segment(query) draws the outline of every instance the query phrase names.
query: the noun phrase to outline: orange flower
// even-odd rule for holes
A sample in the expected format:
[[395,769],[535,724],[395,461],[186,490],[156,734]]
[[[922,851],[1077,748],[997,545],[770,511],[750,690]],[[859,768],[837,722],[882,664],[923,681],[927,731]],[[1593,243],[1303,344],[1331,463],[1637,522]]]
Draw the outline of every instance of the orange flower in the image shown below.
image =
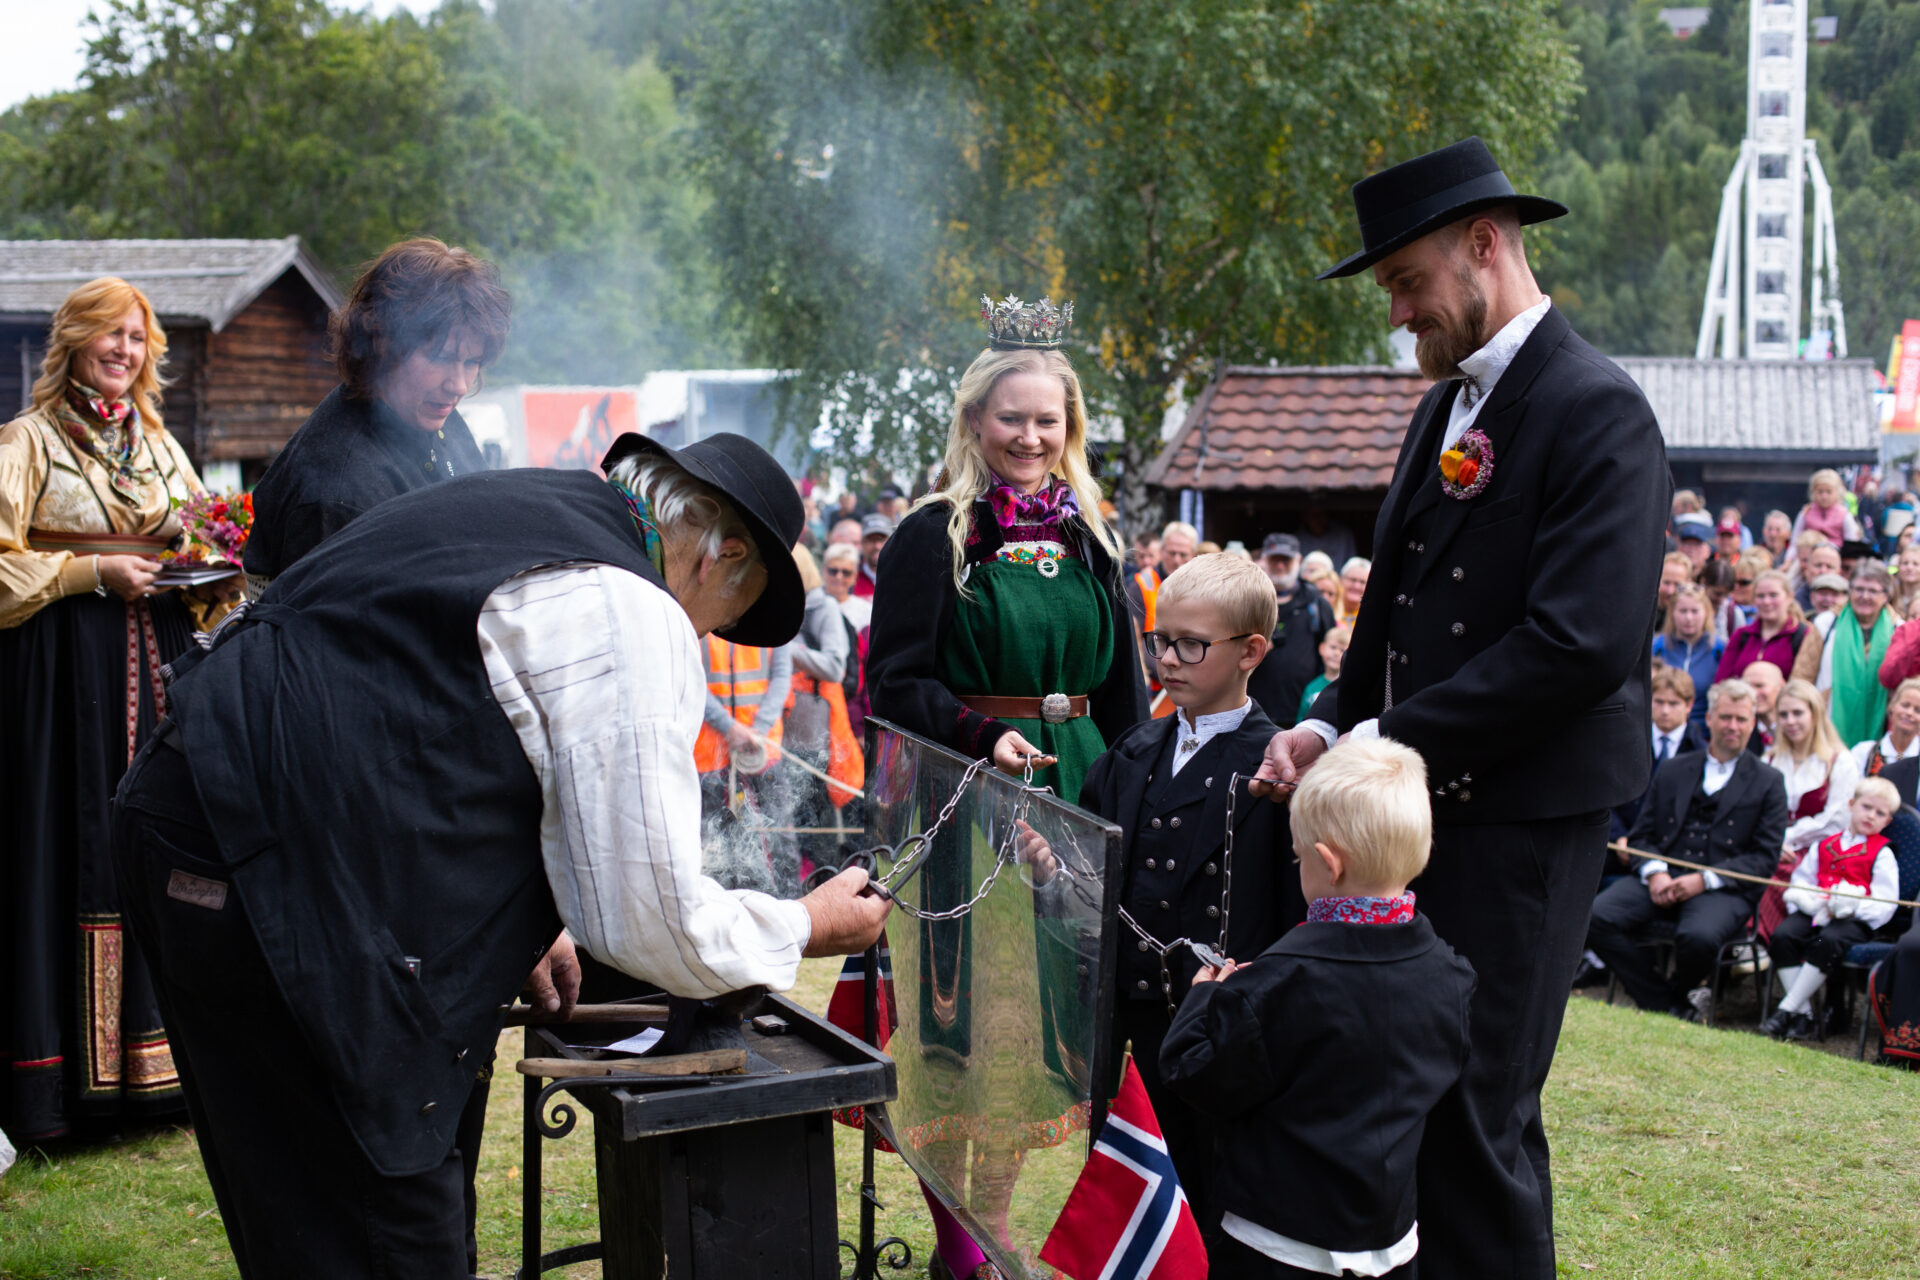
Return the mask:
[[[1449,483],[1468,483],[1460,478],[1461,466],[1467,461],[1463,452],[1457,449],[1450,449],[1442,454],[1439,465],[1443,476]],[[1474,470],[1477,472],[1477,463]]]
[[1463,488],[1471,486],[1478,475],[1480,468],[1480,464],[1476,459],[1466,458],[1459,462],[1456,470],[1457,474],[1450,478]]

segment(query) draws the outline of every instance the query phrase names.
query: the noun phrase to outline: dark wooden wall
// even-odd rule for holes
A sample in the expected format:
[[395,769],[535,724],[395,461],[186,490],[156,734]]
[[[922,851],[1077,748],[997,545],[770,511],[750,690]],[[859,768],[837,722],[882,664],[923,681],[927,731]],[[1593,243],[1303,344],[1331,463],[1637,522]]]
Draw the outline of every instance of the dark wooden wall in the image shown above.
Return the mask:
[[[204,325],[175,320],[166,325],[169,346],[165,375],[171,383],[163,391],[164,424],[197,463],[202,455],[195,446],[201,421],[199,386],[203,373],[207,331]],[[26,410],[33,382],[40,376],[50,318],[35,324],[0,323],[0,422],[8,421]],[[23,378],[23,343],[27,352]]]
[[204,383],[200,390],[203,428],[194,453],[196,459],[270,460],[338,381],[326,353],[327,307],[298,273],[291,269],[229,322],[222,332],[208,335]]

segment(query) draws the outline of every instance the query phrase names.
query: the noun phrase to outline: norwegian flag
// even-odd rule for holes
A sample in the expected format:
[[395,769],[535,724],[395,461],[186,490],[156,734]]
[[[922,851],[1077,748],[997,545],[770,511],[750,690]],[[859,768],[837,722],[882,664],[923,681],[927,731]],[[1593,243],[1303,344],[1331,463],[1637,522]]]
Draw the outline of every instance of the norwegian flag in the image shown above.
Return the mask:
[[[865,996],[866,954],[862,953],[848,956],[830,999],[826,1016],[831,1024],[859,1039],[867,1039]],[[884,1048],[896,1023],[894,980],[889,946],[883,933],[878,945],[879,981],[875,1046]]]
[[1129,1057],[1121,1085],[1087,1163],[1041,1251],[1041,1259],[1074,1280],[1204,1280],[1209,1266],[1198,1226],[1179,1183],[1156,1118],[1134,1064]]

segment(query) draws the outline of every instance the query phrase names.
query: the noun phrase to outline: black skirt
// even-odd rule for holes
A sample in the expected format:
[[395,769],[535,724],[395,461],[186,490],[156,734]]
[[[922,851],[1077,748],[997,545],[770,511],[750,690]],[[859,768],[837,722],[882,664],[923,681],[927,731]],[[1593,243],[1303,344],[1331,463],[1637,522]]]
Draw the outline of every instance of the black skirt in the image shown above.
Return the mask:
[[163,1116],[183,1109],[181,1089],[144,960],[124,929],[109,847],[109,804],[132,755],[165,713],[159,669],[193,642],[187,608],[171,593],[134,603],[89,594],[61,600],[0,635],[0,941],[0,1124],[15,1140],[40,1141],[75,1130],[100,1132],[128,1119]]

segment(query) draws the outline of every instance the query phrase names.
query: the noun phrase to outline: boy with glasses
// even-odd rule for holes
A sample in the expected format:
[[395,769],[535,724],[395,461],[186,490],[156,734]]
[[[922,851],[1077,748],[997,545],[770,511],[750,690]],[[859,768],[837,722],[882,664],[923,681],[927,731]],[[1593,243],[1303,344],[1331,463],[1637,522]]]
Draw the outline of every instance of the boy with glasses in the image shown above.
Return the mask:
[[1131,1043],[1134,1061],[1160,1121],[1177,1173],[1203,1231],[1219,1222],[1210,1187],[1213,1131],[1201,1114],[1165,1088],[1158,1068],[1161,1040],[1202,961],[1188,945],[1167,945],[1188,938],[1222,956],[1255,957],[1305,915],[1305,903],[1283,850],[1289,849],[1285,808],[1252,797],[1247,789],[1276,726],[1248,696],[1248,679],[1268,652],[1277,614],[1276,594],[1266,572],[1243,558],[1222,553],[1198,556],[1169,575],[1159,588],[1154,629],[1145,635],[1147,652],[1177,714],[1137,724],[1094,761],[1082,787],[1081,806],[1121,825],[1124,834],[1119,989],[1113,1034],[1118,1045]]

